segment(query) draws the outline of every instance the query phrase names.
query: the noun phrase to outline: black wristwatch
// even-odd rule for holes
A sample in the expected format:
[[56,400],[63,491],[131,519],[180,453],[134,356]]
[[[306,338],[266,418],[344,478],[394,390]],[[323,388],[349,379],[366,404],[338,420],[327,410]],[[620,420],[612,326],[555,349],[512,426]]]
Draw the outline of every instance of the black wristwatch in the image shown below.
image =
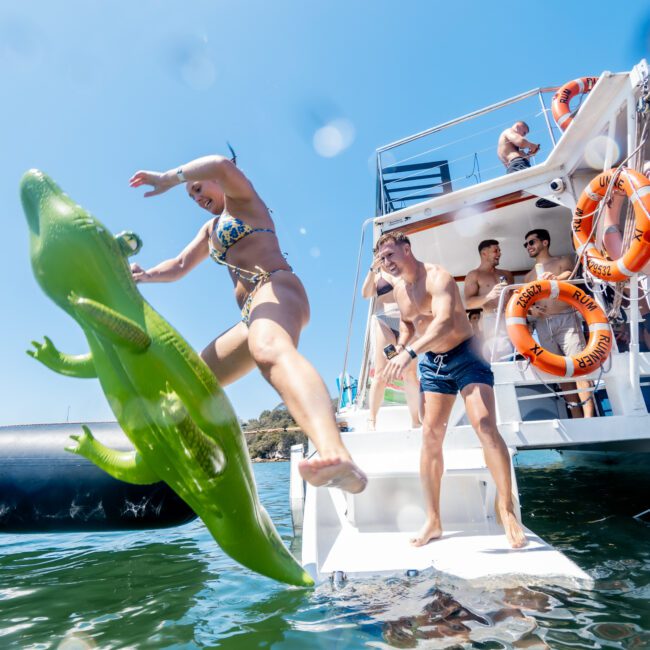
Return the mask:
[[412,359],[413,359],[417,358],[417,354],[413,349],[413,348],[409,346],[405,346],[404,348],[405,352],[406,350]]

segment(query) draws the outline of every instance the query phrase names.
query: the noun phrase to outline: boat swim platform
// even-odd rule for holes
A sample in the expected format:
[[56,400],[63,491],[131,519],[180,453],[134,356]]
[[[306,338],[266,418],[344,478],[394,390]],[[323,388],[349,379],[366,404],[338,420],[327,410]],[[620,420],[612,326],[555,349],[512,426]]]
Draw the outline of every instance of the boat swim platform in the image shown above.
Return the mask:
[[[388,532],[362,533],[352,528],[339,534],[320,568],[320,574],[328,576],[342,570],[349,577],[360,577],[374,574],[420,572],[429,570],[473,583],[486,582],[493,586],[505,586],[511,584],[542,584],[571,582],[587,587],[593,584],[593,579],[562,553],[556,550],[531,531],[525,528],[528,545],[520,549],[511,549],[501,527],[495,524],[477,525],[462,528],[448,527],[441,538],[421,547],[413,547],[409,541],[414,534],[404,532],[392,533]],[[316,572],[314,565],[304,565],[310,573]]]
[[[302,523],[302,565],[319,582],[340,571],[348,577],[393,574],[430,570],[464,580],[487,581],[491,584],[553,583],[571,581],[590,586],[591,578],[574,563],[526,528],[528,544],[521,549],[512,549],[498,520],[495,508],[496,487],[486,465],[481,448],[443,451],[445,467],[441,488],[441,515],[444,531],[441,538],[421,547],[414,547],[410,543],[425,521],[425,509],[419,472],[419,443],[395,448],[394,441],[384,454],[375,447],[370,451],[353,453],[355,460],[368,476],[368,485],[362,493],[352,494],[333,488],[306,487],[304,503],[291,502],[304,516]],[[521,518],[515,474],[512,469],[513,499],[516,517]],[[415,442],[421,432],[414,430],[403,434]],[[298,445],[292,463],[299,459],[301,452]],[[303,488],[292,480],[292,490]]]

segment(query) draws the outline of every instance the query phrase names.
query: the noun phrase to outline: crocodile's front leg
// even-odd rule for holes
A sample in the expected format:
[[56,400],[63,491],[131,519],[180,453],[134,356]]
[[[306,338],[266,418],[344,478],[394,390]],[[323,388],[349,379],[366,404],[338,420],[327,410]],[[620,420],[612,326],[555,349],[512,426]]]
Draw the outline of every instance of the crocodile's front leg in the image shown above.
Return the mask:
[[151,344],[151,338],[142,328],[139,324],[127,317],[99,302],[79,296],[71,292],[68,299],[80,320],[88,325],[97,333],[105,337],[113,343],[136,352],[144,352]]
[[27,350],[27,354],[37,360],[50,369],[60,374],[71,377],[80,378],[96,378],[97,376],[91,353],[80,355],[70,355],[60,352],[48,337],[46,336],[43,343],[32,341],[35,350]]
[[110,475],[119,480],[134,484],[143,485],[155,483],[161,480],[157,474],[145,463],[137,451],[127,452],[110,449],[94,438],[87,426],[82,425],[83,433],[79,435],[71,435],[70,437],[77,444],[64,448],[68,451],[85,457]]

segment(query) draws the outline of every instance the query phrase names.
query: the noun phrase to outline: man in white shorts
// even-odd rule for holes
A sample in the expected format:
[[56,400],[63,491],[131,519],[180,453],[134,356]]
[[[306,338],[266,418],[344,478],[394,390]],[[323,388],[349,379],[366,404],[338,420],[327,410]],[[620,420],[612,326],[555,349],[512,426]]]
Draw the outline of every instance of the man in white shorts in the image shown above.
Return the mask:
[[[564,356],[574,356],[584,349],[585,341],[578,315],[572,307],[558,300],[546,299],[538,302],[531,309],[530,313],[535,319],[534,323],[540,345],[550,352]],[[536,279],[551,280],[566,280],[571,276],[575,263],[573,256],[550,256],[550,233],[545,229],[540,228],[529,231],[525,236],[524,245],[530,257],[535,259],[536,265],[525,277],[526,283]],[[578,393],[566,396],[568,402],[573,402],[575,406],[569,405],[573,417],[595,417],[595,411],[590,381],[576,381]],[[573,384],[563,384],[566,390],[573,390]],[[582,408],[578,405],[582,401]]]

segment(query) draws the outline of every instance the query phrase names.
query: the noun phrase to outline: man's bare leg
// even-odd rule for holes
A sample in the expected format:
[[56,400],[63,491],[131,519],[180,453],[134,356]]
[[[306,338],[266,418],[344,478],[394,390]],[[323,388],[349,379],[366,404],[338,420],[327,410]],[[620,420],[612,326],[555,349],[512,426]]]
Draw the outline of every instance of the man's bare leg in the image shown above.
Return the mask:
[[417,535],[410,540],[413,546],[422,546],[442,536],[442,527],[440,517],[440,494],[441,482],[444,471],[444,464],[442,448],[449,417],[455,400],[455,395],[424,392],[424,409],[422,427],[422,444],[420,464],[420,473],[426,510],[426,521]]
[[595,404],[593,400],[593,391],[591,390],[592,384],[588,381],[577,381],[579,382],[568,384],[563,384],[563,390],[578,390],[579,392],[566,395],[566,399],[568,412],[571,419],[582,418],[591,418],[596,416]]
[[308,318],[308,312],[299,318],[300,310],[308,307],[293,284],[297,282],[302,287],[295,276],[283,273],[277,281],[276,276],[257,290],[252,307],[248,340],[251,356],[266,379],[276,389],[296,423],[304,430],[318,452],[319,458],[304,459],[299,466],[301,476],[314,486],[334,486],[353,493],[361,492],[367,484],[367,477],[353,461],[343,442],[335,419],[330,397],[323,381],[313,366],[296,349],[300,331]]
[[[583,418],[583,409],[579,402],[581,401],[579,395],[575,392],[564,396],[565,398],[568,416],[572,419],[576,419]],[[563,391],[574,391],[578,388],[575,383],[565,383],[561,385]]]
[[583,402],[582,407],[583,418],[591,418],[596,416],[593,398],[592,384],[588,381],[577,381],[576,384],[577,390],[579,391],[578,396],[581,402]]
[[467,386],[460,392],[464,400],[469,421],[476,432],[482,445],[487,466],[496,484],[498,497],[498,510],[508,541],[513,548],[519,548],[526,545],[527,541],[522,527],[515,515],[512,497],[511,465],[509,453],[496,425],[494,394],[493,389],[487,384],[474,383]]

